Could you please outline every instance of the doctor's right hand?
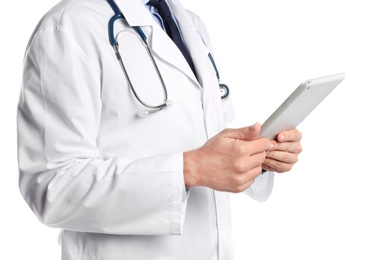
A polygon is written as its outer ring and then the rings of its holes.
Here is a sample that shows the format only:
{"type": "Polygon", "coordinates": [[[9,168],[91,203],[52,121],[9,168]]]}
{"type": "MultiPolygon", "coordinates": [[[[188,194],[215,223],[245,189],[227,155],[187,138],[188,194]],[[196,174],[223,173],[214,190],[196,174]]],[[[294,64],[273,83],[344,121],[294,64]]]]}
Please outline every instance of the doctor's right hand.
{"type": "Polygon", "coordinates": [[[265,138],[258,138],[257,136],[260,131],[260,124],[256,123],[254,125],[237,129],[226,129],[221,132],[209,140],[201,147],[195,150],[184,153],[184,179],[187,188],[198,186],[205,186],[220,191],[224,191],[237,193],[246,190],[262,172],[261,166],[265,159],[267,150],[270,144],[269,140],[265,138]]]}

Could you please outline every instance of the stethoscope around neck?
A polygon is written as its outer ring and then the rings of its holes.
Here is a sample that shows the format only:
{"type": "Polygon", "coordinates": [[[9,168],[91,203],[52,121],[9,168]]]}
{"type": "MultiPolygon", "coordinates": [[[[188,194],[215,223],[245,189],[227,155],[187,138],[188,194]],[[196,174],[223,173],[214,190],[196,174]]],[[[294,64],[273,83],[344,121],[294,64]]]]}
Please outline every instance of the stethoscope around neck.
{"type": "MultiPolygon", "coordinates": [[[[168,99],[168,95],[167,88],[164,81],[160,71],[152,54],[145,34],[142,29],[138,26],[130,26],[135,30],[139,36],[145,48],[159,78],[163,91],[163,103],[156,105],[151,105],[145,102],[137,93],[131,81],[124,64],[119,50],[119,44],[117,40],[114,35],[114,24],[116,20],[121,19],[125,19],[124,15],[119,11],[119,9],[113,0],[107,0],[114,12],[114,14],[109,21],[108,28],[109,39],[110,43],[113,48],[119,63],[125,76],[127,82],[132,92],[139,103],[143,105],[147,109],[143,109],[138,112],[138,117],[144,117],[152,113],[156,113],[169,106],[173,105],[173,101],[168,99]]],[[[229,96],[229,89],[227,85],[219,83],[221,99],[226,100],[229,96]]],[[[219,73],[211,53],[209,53],[208,56],[212,64],[215,71],[218,82],[220,81],[219,73]]]]}

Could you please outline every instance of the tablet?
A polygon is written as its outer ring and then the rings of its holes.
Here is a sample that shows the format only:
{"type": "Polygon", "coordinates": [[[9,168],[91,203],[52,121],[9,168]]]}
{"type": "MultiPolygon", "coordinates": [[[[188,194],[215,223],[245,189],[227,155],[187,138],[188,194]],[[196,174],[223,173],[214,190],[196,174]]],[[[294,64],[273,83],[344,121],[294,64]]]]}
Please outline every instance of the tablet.
{"type": "Polygon", "coordinates": [[[259,136],[268,138],[269,139],[275,139],[277,134],[285,130],[296,128],[332,91],[342,82],[345,77],[345,72],[333,75],[317,78],[307,80],[301,83],[291,94],[274,112],[262,125],[259,136]]]}

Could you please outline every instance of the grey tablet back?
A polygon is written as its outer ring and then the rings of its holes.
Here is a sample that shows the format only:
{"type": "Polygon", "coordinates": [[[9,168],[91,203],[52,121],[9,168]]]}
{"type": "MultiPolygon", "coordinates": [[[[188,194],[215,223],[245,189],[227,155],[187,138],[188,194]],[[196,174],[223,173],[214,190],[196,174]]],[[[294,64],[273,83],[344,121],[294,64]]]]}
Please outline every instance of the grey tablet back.
{"type": "Polygon", "coordinates": [[[285,130],[296,128],[332,91],[342,82],[345,77],[345,73],[341,73],[328,76],[307,80],[301,83],[291,94],[275,111],[262,125],[261,131],[259,135],[271,139],[275,139],[277,134],[285,130]]]}

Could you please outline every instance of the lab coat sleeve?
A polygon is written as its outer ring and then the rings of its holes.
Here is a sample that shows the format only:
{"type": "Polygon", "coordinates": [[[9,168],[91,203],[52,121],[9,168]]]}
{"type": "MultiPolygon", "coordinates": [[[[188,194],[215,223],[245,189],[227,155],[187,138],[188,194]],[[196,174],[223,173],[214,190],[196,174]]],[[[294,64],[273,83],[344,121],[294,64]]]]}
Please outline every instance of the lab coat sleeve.
{"type": "Polygon", "coordinates": [[[246,190],[243,192],[247,195],[259,202],[263,202],[267,200],[271,194],[272,193],[274,178],[274,172],[269,172],[267,171],[256,178],[254,183],[246,190]]]}
{"type": "Polygon", "coordinates": [[[181,233],[186,202],[186,194],[183,175],[183,157],[182,153],[162,155],[136,160],[120,157],[102,159],[96,141],[98,136],[102,105],[100,96],[101,86],[98,69],[64,28],[59,27],[45,28],[38,31],[32,39],[26,53],[22,87],[18,109],[18,156],[20,172],[19,184],[22,195],[40,221],[51,227],[77,231],[116,234],[156,235],[181,233]]]}

